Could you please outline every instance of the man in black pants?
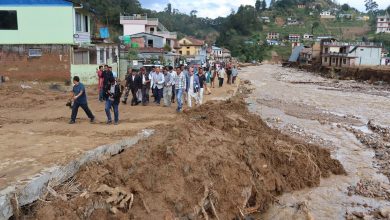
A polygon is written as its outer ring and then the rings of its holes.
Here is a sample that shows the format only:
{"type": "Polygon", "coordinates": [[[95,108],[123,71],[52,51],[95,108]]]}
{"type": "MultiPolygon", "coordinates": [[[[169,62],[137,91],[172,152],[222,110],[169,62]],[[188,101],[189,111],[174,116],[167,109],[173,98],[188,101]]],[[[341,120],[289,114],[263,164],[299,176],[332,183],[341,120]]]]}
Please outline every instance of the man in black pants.
{"type": "Polygon", "coordinates": [[[81,107],[85,112],[90,119],[90,122],[93,123],[95,119],[95,117],[92,113],[88,106],[86,93],[84,85],[80,82],[80,80],[78,76],[74,76],[73,79],[74,86],[73,87],[72,98],[73,102],[71,119],[69,123],[69,124],[73,124],[75,123],[78,111],[78,108],[81,107]]]}
{"type": "Polygon", "coordinates": [[[131,103],[132,106],[137,105],[141,102],[137,99],[137,91],[140,89],[142,89],[142,78],[133,70],[131,74],[126,81],[127,81],[127,86],[131,92],[133,97],[131,103]]]}

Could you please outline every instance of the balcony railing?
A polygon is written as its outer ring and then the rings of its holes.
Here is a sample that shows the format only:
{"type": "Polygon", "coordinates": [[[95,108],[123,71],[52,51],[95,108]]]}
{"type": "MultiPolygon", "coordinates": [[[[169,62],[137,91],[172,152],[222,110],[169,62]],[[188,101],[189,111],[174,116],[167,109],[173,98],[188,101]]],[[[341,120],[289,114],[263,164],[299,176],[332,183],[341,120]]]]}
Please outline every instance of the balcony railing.
{"type": "Polygon", "coordinates": [[[348,46],[365,46],[378,47],[382,47],[382,43],[370,42],[324,42],[324,45],[329,46],[341,46],[339,47],[348,46]]]}

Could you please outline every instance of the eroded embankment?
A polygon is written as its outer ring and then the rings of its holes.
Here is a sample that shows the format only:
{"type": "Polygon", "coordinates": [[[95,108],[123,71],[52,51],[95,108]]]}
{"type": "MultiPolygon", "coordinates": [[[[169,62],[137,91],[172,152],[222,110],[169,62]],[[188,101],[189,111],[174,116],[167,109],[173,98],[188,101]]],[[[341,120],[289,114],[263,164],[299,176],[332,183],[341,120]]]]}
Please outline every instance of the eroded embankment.
{"type": "Polygon", "coordinates": [[[166,219],[182,218],[187,219],[207,218],[216,219],[227,219],[240,218],[262,212],[275,200],[275,196],[285,192],[319,185],[321,177],[326,177],[332,174],[345,174],[344,170],[340,162],[331,158],[329,151],[291,138],[267,126],[260,117],[249,112],[242,98],[236,97],[224,102],[209,102],[196,109],[185,113],[170,125],[157,126],[155,135],[138,143],[132,148],[106,161],[85,166],[71,181],[46,196],[32,206],[26,207],[25,214],[40,219],[166,219]]]}

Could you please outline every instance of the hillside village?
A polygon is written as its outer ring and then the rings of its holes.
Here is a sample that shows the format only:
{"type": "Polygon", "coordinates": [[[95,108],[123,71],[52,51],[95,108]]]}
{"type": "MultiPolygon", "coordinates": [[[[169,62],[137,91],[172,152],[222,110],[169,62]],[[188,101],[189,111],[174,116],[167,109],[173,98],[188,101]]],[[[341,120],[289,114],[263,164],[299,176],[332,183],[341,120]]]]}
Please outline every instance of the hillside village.
{"type": "MultiPolygon", "coordinates": [[[[243,7],[236,13],[248,13],[248,10],[257,10],[255,24],[260,23],[262,31],[253,31],[246,36],[232,37],[225,40],[200,38],[180,33],[173,29],[169,30],[164,25],[159,18],[147,16],[149,14],[116,15],[120,25],[119,34],[111,27],[104,24],[92,6],[87,6],[80,3],[69,2],[65,3],[73,7],[74,15],[54,9],[47,13],[57,13],[63,17],[62,32],[44,28],[40,32],[39,36],[35,35],[31,37],[31,25],[28,15],[35,15],[39,20],[40,14],[34,9],[47,10],[36,5],[23,11],[16,10],[10,17],[18,15],[19,24],[11,24],[10,30],[17,29],[10,34],[0,36],[2,44],[1,49],[4,58],[0,61],[5,68],[12,71],[13,77],[28,77],[45,79],[54,78],[65,80],[77,74],[90,83],[95,82],[90,75],[97,65],[108,64],[120,75],[124,75],[128,66],[137,67],[148,64],[174,65],[190,63],[202,65],[218,62],[228,62],[235,56],[239,61],[288,60],[292,52],[295,54],[290,61],[309,64],[314,61],[326,66],[332,66],[389,65],[388,53],[390,36],[389,21],[389,15],[384,12],[373,20],[373,14],[360,12],[346,4],[340,6],[330,1],[292,1],[293,8],[284,9],[284,1],[275,1],[273,6],[259,5],[258,1],[255,7],[243,7]],[[376,47],[374,58],[367,64],[358,60],[368,60],[357,54],[363,47],[370,48],[370,55],[376,47]],[[321,56],[327,53],[322,42],[337,42],[338,47],[330,48],[331,53],[329,59],[321,56]],[[35,74],[23,74],[33,66],[39,66],[31,69],[35,74]],[[243,46],[238,47],[233,41],[241,41],[243,46]],[[53,59],[57,56],[62,56],[61,60],[53,59]],[[258,50],[257,54],[247,55],[258,50]],[[36,46],[28,47],[32,42],[36,46]],[[12,70],[16,66],[21,66],[16,70],[12,70]],[[337,49],[342,45],[344,50],[337,49]],[[21,58],[27,58],[27,63],[21,58]],[[339,59],[332,58],[339,55],[339,59]],[[357,57],[356,61],[350,57],[357,57]],[[74,18],[76,23],[71,23],[74,18]]],[[[51,21],[41,20],[47,26],[51,26],[51,21]]]]}

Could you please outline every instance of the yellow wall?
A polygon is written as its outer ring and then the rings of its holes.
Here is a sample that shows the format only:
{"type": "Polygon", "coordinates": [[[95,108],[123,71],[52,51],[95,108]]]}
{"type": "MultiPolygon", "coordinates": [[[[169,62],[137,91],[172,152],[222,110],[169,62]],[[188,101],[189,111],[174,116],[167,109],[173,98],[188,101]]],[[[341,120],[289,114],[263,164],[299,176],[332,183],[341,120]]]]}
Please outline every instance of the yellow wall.
{"type": "Polygon", "coordinates": [[[181,51],[182,51],[182,55],[185,56],[189,55],[190,56],[200,55],[198,53],[199,50],[200,52],[201,48],[200,46],[180,46],[182,47],[178,50],[181,51]],[[186,53],[189,52],[189,54],[186,53]]]}
{"type": "Polygon", "coordinates": [[[179,50],[179,53],[182,52],[181,54],[184,56],[193,56],[198,55],[202,48],[201,46],[194,46],[190,44],[192,44],[189,39],[183,38],[178,42],[181,47],[179,50]],[[189,54],[186,53],[189,52],[189,54]]]}

